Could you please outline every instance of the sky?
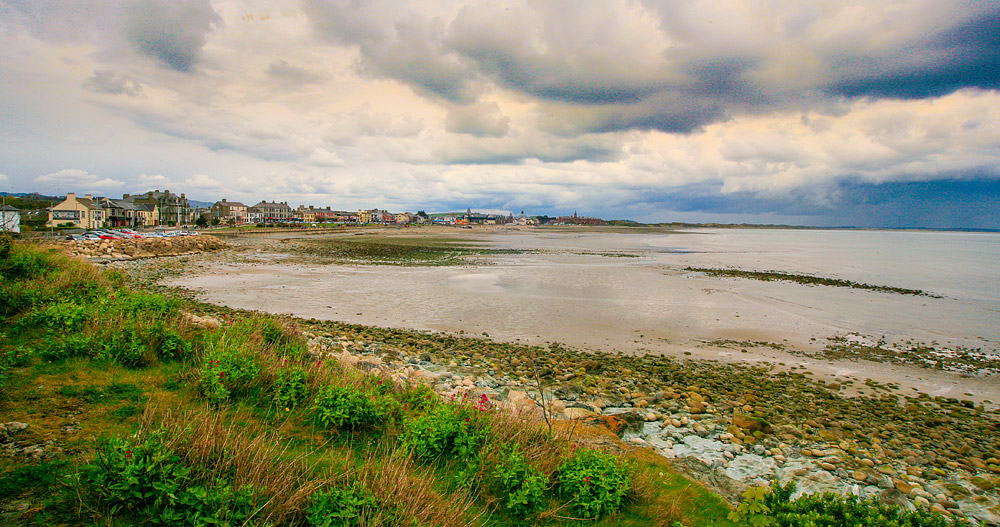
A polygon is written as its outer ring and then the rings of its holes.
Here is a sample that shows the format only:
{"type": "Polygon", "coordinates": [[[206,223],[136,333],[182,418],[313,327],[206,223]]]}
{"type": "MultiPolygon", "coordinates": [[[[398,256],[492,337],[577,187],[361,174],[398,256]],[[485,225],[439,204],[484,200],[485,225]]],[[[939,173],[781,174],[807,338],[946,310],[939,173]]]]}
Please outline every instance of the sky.
{"type": "Polygon", "coordinates": [[[350,210],[379,207],[395,211],[497,210],[552,215],[573,214],[652,222],[777,223],[826,226],[1000,229],[1000,0],[784,0],[416,1],[394,0],[0,0],[0,191],[107,195],[168,189],[200,201],[280,201],[350,210]]]}

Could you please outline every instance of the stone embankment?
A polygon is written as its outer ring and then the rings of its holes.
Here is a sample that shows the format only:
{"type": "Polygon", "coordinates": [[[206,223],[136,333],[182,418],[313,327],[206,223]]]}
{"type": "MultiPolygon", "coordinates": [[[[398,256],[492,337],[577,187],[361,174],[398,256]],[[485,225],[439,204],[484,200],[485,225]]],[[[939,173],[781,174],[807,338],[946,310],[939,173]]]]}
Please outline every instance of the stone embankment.
{"type": "Polygon", "coordinates": [[[212,235],[199,235],[195,236],[179,236],[167,238],[152,238],[109,240],[91,240],[55,242],[55,246],[73,256],[91,259],[112,260],[125,260],[194,254],[207,251],[214,251],[229,247],[226,243],[212,235]]]}
{"type": "MultiPolygon", "coordinates": [[[[558,419],[574,419],[611,429],[631,446],[650,448],[671,460],[676,469],[701,481],[734,503],[749,485],[796,482],[798,494],[820,492],[857,495],[908,508],[922,507],[975,520],[980,525],[1000,525],[1000,461],[989,437],[979,445],[949,426],[966,420],[996,431],[980,408],[970,408],[961,402],[923,396],[911,399],[902,411],[911,422],[875,423],[872,415],[835,416],[806,399],[795,402],[811,410],[812,418],[772,425],[759,417],[764,401],[750,394],[725,393],[723,387],[711,385],[654,386],[649,377],[629,376],[627,371],[603,372],[590,360],[533,378],[524,371],[499,369],[491,358],[430,353],[370,339],[308,332],[310,353],[316,358],[335,359],[341,364],[390,376],[398,383],[427,382],[444,399],[485,396],[513,410],[558,419]],[[542,379],[542,393],[535,379],[542,379]]],[[[900,402],[885,395],[874,403],[888,409],[900,402]]]]}

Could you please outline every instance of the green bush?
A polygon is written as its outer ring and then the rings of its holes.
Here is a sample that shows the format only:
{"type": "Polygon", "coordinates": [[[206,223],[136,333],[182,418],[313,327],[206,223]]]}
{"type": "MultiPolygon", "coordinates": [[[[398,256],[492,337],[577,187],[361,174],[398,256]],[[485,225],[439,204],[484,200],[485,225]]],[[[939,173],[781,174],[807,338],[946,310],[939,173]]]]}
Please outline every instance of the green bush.
{"type": "Polygon", "coordinates": [[[425,415],[411,418],[406,423],[403,438],[404,445],[412,449],[416,457],[426,460],[442,457],[453,457],[470,463],[478,460],[479,452],[490,436],[488,427],[483,420],[479,410],[462,405],[452,404],[441,404],[425,415]]]}
{"type": "Polygon", "coordinates": [[[310,409],[319,425],[324,428],[342,428],[352,430],[370,428],[386,423],[388,417],[387,407],[385,399],[373,398],[371,395],[350,387],[332,386],[326,386],[318,392],[310,409]]]}
{"type": "Polygon", "coordinates": [[[435,407],[440,403],[440,399],[431,387],[425,384],[412,385],[402,390],[395,395],[396,398],[406,409],[417,412],[427,410],[435,407]]]}
{"type": "Polygon", "coordinates": [[[308,386],[306,382],[306,373],[304,369],[297,365],[295,366],[285,366],[279,369],[274,386],[274,400],[279,409],[290,409],[295,407],[300,403],[304,401],[308,395],[308,386]]]}
{"type": "Polygon", "coordinates": [[[6,241],[2,242],[6,254],[0,258],[0,278],[6,281],[20,281],[34,279],[45,275],[54,270],[52,252],[44,251],[29,246],[14,244],[7,237],[3,237],[6,241]]]}
{"type": "Polygon", "coordinates": [[[352,486],[340,488],[337,487],[315,493],[312,498],[308,511],[307,521],[310,526],[317,527],[352,527],[361,525],[361,519],[369,517],[380,507],[372,492],[359,486],[352,486]]]}
{"type": "Polygon", "coordinates": [[[87,318],[87,311],[85,307],[76,303],[75,301],[70,300],[49,305],[44,309],[35,313],[32,317],[34,325],[44,327],[62,330],[70,331],[79,329],[83,324],[87,318]]]}
{"type": "Polygon", "coordinates": [[[632,466],[617,457],[599,451],[586,449],[578,451],[560,466],[558,480],[560,492],[570,503],[571,508],[577,516],[589,519],[597,518],[620,509],[631,485],[632,466]]]}
{"type": "Polygon", "coordinates": [[[96,456],[92,463],[84,467],[79,475],[84,498],[93,500],[98,507],[111,517],[158,525],[178,526],[223,525],[243,525],[249,523],[253,512],[253,489],[249,487],[236,489],[219,480],[207,486],[193,480],[191,476],[191,468],[184,465],[180,457],[170,450],[155,435],[148,439],[134,442],[118,439],[98,441],[96,456]]]}
{"type": "Polygon", "coordinates": [[[92,357],[96,356],[96,351],[92,345],[90,337],[84,334],[71,334],[64,337],[51,341],[46,347],[41,350],[40,355],[43,360],[50,361],[57,361],[73,357],[92,357]]]}
{"type": "Polygon", "coordinates": [[[889,527],[970,527],[970,523],[960,518],[950,519],[924,509],[905,511],[898,507],[881,504],[873,500],[862,500],[854,496],[839,496],[829,493],[807,495],[793,501],[790,499],[795,489],[794,482],[784,486],[758,487],[748,489],[743,495],[744,501],[728,517],[740,527],[866,527],[870,526],[889,527]]]}
{"type": "Polygon", "coordinates": [[[208,349],[199,369],[201,390],[212,403],[221,404],[234,395],[243,395],[249,392],[253,383],[257,380],[261,370],[258,357],[250,351],[245,351],[238,348],[221,346],[208,349]]]}
{"type": "Polygon", "coordinates": [[[515,516],[524,517],[531,515],[542,507],[544,492],[547,486],[547,478],[538,468],[529,464],[522,454],[514,445],[501,450],[493,474],[494,484],[507,511],[515,516]]]}

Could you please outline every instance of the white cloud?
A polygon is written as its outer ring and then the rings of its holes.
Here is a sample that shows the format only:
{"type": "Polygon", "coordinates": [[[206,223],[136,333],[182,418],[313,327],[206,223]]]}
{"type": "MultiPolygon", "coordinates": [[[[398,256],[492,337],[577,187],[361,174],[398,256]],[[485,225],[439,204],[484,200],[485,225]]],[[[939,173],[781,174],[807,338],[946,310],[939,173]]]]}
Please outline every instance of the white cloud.
{"type": "Polygon", "coordinates": [[[191,177],[184,180],[182,184],[185,187],[200,189],[222,189],[225,185],[216,179],[204,174],[196,174],[191,177]]]}
{"type": "Polygon", "coordinates": [[[153,189],[165,188],[171,184],[171,179],[159,174],[155,175],[140,174],[137,178],[138,187],[143,189],[156,187],[153,189]]]}
{"type": "Polygon", "coordinates": [[[322,148],[318,148],[309,155],[308,160],[311,163],[318,166],[335,167],[344,166],[345,164],[344,160],[336,153],[322,148]]]}
{"type": "Polygon", "coordinates": [[[124,181],[117,180],[110,178],[102,178],[98,176],[79,169],[64,169],[57,172],[51,173],[36,177],[34,181],[55,189],[61,192],[72,192],[76,190],[92,190],[109,189],[124,186],[124,181]]]}

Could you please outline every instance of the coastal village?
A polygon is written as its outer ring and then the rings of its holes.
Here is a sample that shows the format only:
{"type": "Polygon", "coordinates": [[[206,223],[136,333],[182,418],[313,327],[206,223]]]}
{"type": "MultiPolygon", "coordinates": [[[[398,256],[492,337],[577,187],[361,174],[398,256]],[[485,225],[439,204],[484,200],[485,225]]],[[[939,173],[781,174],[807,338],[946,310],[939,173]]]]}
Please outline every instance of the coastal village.
{"type": "Polygon", "coordinates": [[[121,198],[98,196],[70,192],[59,202],[37,210],[20,210],[5,203],[2,207],[2,231],[20,233],[22,225],[36,224],[47,229],[93,229],[110,228],[153,229],[170,227],[207,226],[235,227],[252,226],[297,226],[323,224],[388,225],[407,225],[428,224],[458,226],[487,225],[505,225],[528,226],[543,223],[554,225],[606,225],[603,219],[575,214],[552,218],[545,216],[526,216],[523,211],[519,215],[475,212],[470,208],[463,213],[392,212],[379,208],[352,210],[337,210],[328,206],[323,208],[310,205],[291,206],[288,202],[262,200],[252,205],[224,198],[207,207],[193,204],[185,194],[156,189],[140,194],[123,194],[121,198]]]}

